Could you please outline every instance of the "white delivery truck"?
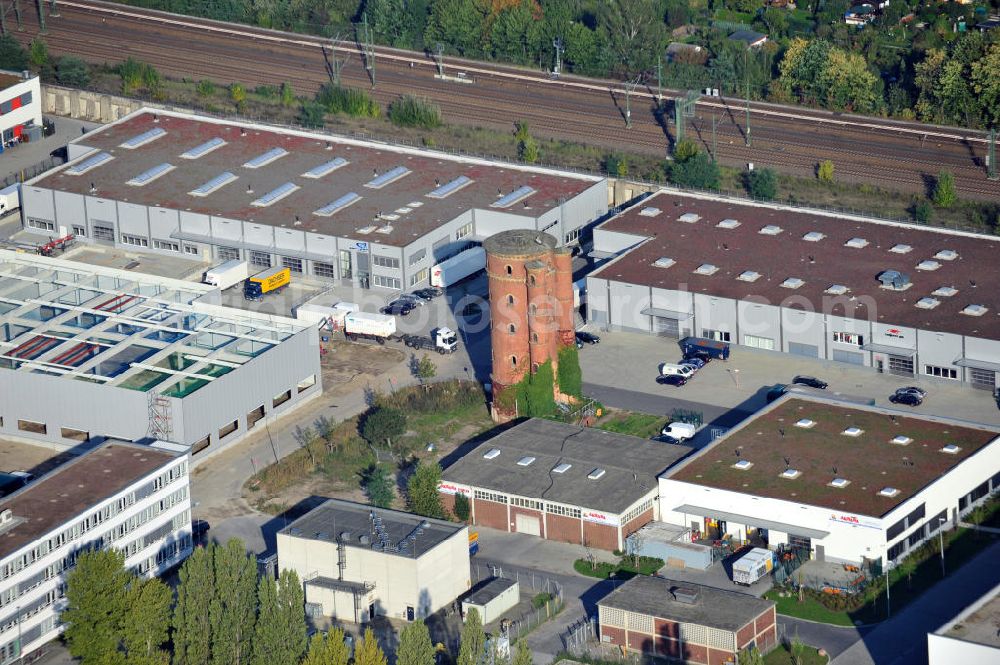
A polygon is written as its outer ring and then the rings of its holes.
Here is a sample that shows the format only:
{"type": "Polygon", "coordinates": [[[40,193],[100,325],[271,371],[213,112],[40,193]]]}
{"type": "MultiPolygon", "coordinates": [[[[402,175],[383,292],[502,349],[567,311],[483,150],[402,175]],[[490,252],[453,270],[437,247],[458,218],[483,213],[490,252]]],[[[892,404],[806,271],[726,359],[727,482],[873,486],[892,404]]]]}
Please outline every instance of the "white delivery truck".
{"type": "Polygon", "coordinates": [[[372,339],[382,344],[396,333],[396,320],[394,316],[373,313],[357,312],[351,312],[344,317],[344,328],[345,336],[350,340],[354,341],[358,339],[372,339]]]}
{"type": "Polygon", "coordinates": [[[218,287],[221,291],[241,283],[249,277],[249,267],[247,262],[234,259],[226,261],[211,268],[206,271],[203,276],[203,283],[218,287]]]}
{"type": "Polygon", "coordinates": [[[430,284],[435,287],[446,288],[464,279],[486,267],[486,251],[481,247],[475,247],[464,251],[432,267],[430,274],[430,284]]]}
{"type": "Polygon", "coordinates": [[[737,584],[747,586],[751,585],[767,575],[773,570],[775,563],[775,556],[772,551],[761,548],[754,548],[733,563],[733,581],[737,584]]]}
{"type": "Polygon", "coordinates": [[[457,336],[455,332],[447,327],[441,327],[430,330],[430,336],[414,335],[402,335],[401,339],[407,347],[420,350],[433,350],[443,355],[455,352],[458,346],[457,336]]]}
{"type": "Polygon", "coordinates": [[[359,306],[354,303],[340,302],[332,305],[323,305],[311,303],[304,303],[295,308],[295,319],[315,324],[319,329],[338,330],[343,328],[345,318],[349,313],[359,311],[359,306]]]}
{"type": "Polygon", "coordinates": [[[0,217],[20,208],[20,199],[19,184],[15,183],[0,190],[0,217]]]}

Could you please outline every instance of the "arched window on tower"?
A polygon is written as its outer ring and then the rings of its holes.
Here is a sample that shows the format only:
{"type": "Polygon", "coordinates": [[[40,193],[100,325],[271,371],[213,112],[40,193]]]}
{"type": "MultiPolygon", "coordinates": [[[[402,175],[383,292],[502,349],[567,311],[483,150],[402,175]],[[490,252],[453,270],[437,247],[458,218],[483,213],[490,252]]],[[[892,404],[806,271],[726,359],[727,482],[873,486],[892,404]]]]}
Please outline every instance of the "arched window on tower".
{"type": "Polygon", "coordinates": [[[509,306],[513,306],[515,302],[515,300],[514,296],[509,294],[507,297],[507,303],[509,306]]]}
{"type": "Polygon", "coordinates": [[[516,328],[515,324],[511,323],[513,324],[509,324],[508,328],[508,332],[511,334],[515,334],[516,332],[516,328]]]}
{"type": "Polygon", "coordinates": [[[516,356],[511,356],[511,363],[512,367],[516,367],[517,365],[517,360],[516,356]]]}
{"type": "Polygon", "coordinates": [[[536,333],[532,333],[532,342],[536,343],[539,341],[538,338],[538,334],[536,333]]]}
{"type": "Polygon", "coordinates": [[[512,267],[511,265],[507,265],[506,267],[506,271],[507,275],[512,275],[512,267]]]}
{"type": "Polygon", "coordinates": [[[529,312],[532,316],[537,314],[537,305],[533,303],[529,305],[529,312]]]}
{"type": "Polygon", "coordinates": [[[536,282],[535,276],[534,275],[530,275],[529,278],[529,283],[531,286],[535,286],[536,282]]]}

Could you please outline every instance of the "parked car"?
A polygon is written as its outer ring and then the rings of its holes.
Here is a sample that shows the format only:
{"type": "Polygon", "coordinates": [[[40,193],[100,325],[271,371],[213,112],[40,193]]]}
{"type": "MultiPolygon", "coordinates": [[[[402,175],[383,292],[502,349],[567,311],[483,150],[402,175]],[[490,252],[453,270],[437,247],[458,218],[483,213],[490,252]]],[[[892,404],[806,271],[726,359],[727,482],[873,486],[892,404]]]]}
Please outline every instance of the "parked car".
{"type": "Polygon", "coordinates": [[[668,363],[662,363],[660,366],[660,375],[664,376],[673,375],[680,375],[686,378],[690,378],[695,373],[695,369],[691,366],[668,363]]]}
{"type": "Polygon", "coordinates": [[[911,387],[904,387],[896,389],[897,390],[893,393],[897,395],[904,394],[909,394],[913,395],[918,396],[921,400],[927,397],[927,392],[919,387],[909,386],[911,387]]]}
{"type": "Polygon", "coordinates": [[[710,362],[713,358],[712,354],[707,351],[694,349],[689,349],[684,355],[685,360],[698,359],[706,363],[710,362]]]}
{"type": "Polygon", "coordinates": [[[415,307],[424,305],[425,300],[414,294],[403,293],[398,296],[393,302],[406,302],[411,304],[415,307]]]}
{"type": "Polygon", "coordinates": [[[697,427],[690,423],[676,421],[666,424],[661,431],[661,436],[668,436],[677,439],[681,441],[692,438],[695,434],[697,427]]]}
{"type": "Polygon", "coordinates": [[[587,344],[594,345],[600,343],[601,340],[599,336],[585,331],[576,331],[576,338],[578,345],[583,344],[587,344]]]}
{"type": "Polygon", "coordinates": [[[766,393],[766,401],[770,403],[778,399],[788,392],[788,386],[784,384],[777,384],[766,393]]]}
{"type": "Polygon", "coordinates": [[[828,383],[812,376],[802,375],[798,375],[793,378],[792,383],[795,384],[803,385],[818,389],[825,389],[828,387],[828,383]]]}
{"type": "Polygon", "coordinates": [[[421,290],[416,290],[409,294],[405,294],[411,297],[417,299],[422,302],[428,302],[432,300],[435,296],[423,289],[419,289],[421,290]]]}
{"type": "Polygon", "coordinates": [[[661,434],[652,438],[654,441],[677,445],[682,444],[684,440],[668,435],[661,434]]]}
{"type": "Polygon", "coordinates": [[[405,316],[412,312],[415,308],[413,304],[406,301],[395,300],[379,310],[383,314],[405,316]]]}
{"type": "Polygon", "coordinates": [[[707,361],[699,357],[694,356],[692,357],[685,357],[680,364],[689,365],[699,369],[703,367],[707,364],[707,361]]]}
{"type": "Polygon", "coordinates": [[[657,384],[675,386],[679,387],[685,385],[688,379],[680,375],[661,375],[656,378],[657,384]]]}
{"type": "Polygon", "coordinates": [[[888,399],[891,403],[910,406],[918,406],[922,404],[923,398],[914,393],[904,392],[900,393],[898,392],[891,395],[888,399]]]}

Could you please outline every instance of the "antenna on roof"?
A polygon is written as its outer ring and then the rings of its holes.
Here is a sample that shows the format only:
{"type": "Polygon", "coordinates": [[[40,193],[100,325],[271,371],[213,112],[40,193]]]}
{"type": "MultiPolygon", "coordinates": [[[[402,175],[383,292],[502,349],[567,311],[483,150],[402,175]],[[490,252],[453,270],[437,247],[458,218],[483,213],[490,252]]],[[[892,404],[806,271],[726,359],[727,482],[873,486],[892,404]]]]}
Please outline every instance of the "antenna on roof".
{"type": "Polygon", "coordinates": [[[831,468],[833,473],[835,476],[838,472],[838,467],[836,466],[835,466],[831,468]]]}
{"type": "Polygon", "coordinates": [[[326,150],[332,150],[332,146],[333,147],[331,142],[327,142],[326,145],[326,150]]]}
{"type": "Polygon", "coordinates": [[[159,120],[158,114],[153,114],[153,122],[158,124],[159,120]]]}
{"type": "Polygon", "coordinates": [[[502,195],[502,187],[498,186],[497,191],[498,196],[502,195]]]}
{"type": "Polygon", "coordinates": [[[723,250],[729,251],[729,248],[727,243],[723,243],[722,246],[723,250]]]}
{"type": "Polygon", "coordinates": [[[240,135],[242,136],[246,136],[247,132],[246,133],[246,129],[241,127],[240,131],[240,135]]]}
{"type": "Polygon", "coordinates": [[[785,431],[783,428],[779,428],[778,430],[781,437],[784,437],[785,435],[785,431]]]}
{"type": "Polygon", "coordinates": [[[435,178],[434,183],[435,181],[435,186],[439,186],[440,183],[439,178],[435,178]]]}
{"type": "Polygon", "coordinates": [[[246,192],[249,194],[252,194],[253,192],[252,185],[248,184],[246,192]]]}
{"type": "Polygon", "coordinates": [[[809,254],[808,259],[810,263],[815,263],[815,257],[812,255],[810,255],[809,254]]]}
{"type": "Polygon", "coordinates": [[[378,175],[378,171],[377,168],[373,168],[373,175],[376,176],[378,175]]]}
{"type": "Polygon", "coordinates": [[[790,458],[786,457],[783,458],[783,459],[787,469],[788,468],[790,467],[790,458]]]}
{"type": "Polygon", "coordinates": [[[976,280],[971,280],[970,278],[970,284],[972,288],[976,288],[977,285],[976,280]]]}
{"type": "Polygon", "coordinates": [[[740,456],[741,458],[741,450],[739,449],[735,449],[734,452],[735,456],[739,458],[740,456]]]}
{"type": "Polygon", "coordinates": [[[91,182],[90,185],[90,193],[93,194],[97,192],[96,187],[94,182],[91,182]]]}
{"type": "Polygon", "coordinates": [[[897,419],[895,415],[890,415],[890,417],[893,423],[898,425],[897,419]]]}

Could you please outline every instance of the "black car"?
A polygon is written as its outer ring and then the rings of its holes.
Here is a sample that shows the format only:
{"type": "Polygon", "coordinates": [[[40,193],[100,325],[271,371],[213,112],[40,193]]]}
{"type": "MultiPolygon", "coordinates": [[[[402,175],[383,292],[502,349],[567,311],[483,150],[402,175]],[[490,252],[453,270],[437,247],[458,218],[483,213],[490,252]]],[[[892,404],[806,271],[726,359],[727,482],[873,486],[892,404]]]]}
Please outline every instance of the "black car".
{"type": "Polygon", "coordinates": [[[902,392],[902,393],[897,392],[893,394],[888,398],[891,403],[912,406],[919,406],[923,400],[918,394],[902,392]]]}
{"type": "Polygon", "coordinates": [[[404,302],[410,304],[414,307],[421,306],[426,302],[421,298],[413,294],[401,294],[392,302],[404,302]]]}
{"type": "Polygon", "coordinates": [[[412,292],[412,296],[413,295],[425,301],[429,301],[441,294],[439,290],[434,288],[422,288],[412,292]]]}
{"type": "Polygon", "coordinates": [[[828,383],[815,377],[803,375],[798,375],[793,378],[792,383],[795,384],[803,385],[818,389],[825,389],[828,387],[828,383]]]}
{"type": "Polygon", "coordinates": [[[685,360],[697,359],[702,361],[706,364],[712,360],[711,354],[706,351],[698,350],[692,350],[684,355],[685,360]]]}
{"type": "Polygon", "coordinates": [[[927,392],[920,388],[912,386],[895,389],[894,395],[908,394],[913,395],[921,399],[921,400],[927,397],[927,392]]]}
{"type": "Polygon", "coordinates": [[[767,403],[771,403],[781,397],[788,392],[788,386],[784,384],[777,384],[766,393],[766,399],[767,403]]]}
{"type": "Polygon", "coordinates": [[[665,385],[670,385],[679,387],[686,384],[688,379],[680,375],[659,375],[656,380],[658,384],[665,385]]]}
{"type": "Polygon", "coordinates": [[[415,307],[413,304],[407,301],[401,301],[397,300],[380,309],[381,314],[405,316],[412,312],[415,307]]]}
{"type": "Polygon", "coordinates": [[[576,334],[576,339],[578,343],[584,343],[593,345],[600,343],[601,340],[600,337],[591,333],[583,331],[577,331],[576,334]]]}
{"type": "Polygon", "coordinates": [[[654,441],[677,445],[685,443],[681,440],[665,434],[661,434],[656,436],[652,440],[654,441]]]}

